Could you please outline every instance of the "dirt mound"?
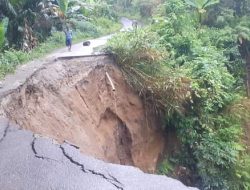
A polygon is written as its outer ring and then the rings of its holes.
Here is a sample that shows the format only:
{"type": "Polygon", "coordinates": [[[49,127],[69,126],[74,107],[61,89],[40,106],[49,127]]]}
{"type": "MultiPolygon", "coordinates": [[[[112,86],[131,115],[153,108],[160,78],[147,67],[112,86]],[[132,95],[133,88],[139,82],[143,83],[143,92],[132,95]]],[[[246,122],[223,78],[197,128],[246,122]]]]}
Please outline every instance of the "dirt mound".
{"type": "Polygon", "coordinates": [[[134,165],[146,171],[154,172],[158,159],[164,148],[164,140],[158,118],[145,111],[142,102],[138,96],[127,84],[118,68],[113,64],[111,59],[107,57],[100,57],[98,58],[81,58],[69,60],[59,60],[41,69],[32,75],[20,88],[6,96],[1,101],[1,110],[2,114],[13,120],[23,128],[28,129],[36,133],[51,137],[61,142],[66,140],[79,147],[83,153],[109,162],[127,165],[134,165]],[[116,91],[113,92],[109,81],[106,76],[107,71],[115,85],[116,91]]]}

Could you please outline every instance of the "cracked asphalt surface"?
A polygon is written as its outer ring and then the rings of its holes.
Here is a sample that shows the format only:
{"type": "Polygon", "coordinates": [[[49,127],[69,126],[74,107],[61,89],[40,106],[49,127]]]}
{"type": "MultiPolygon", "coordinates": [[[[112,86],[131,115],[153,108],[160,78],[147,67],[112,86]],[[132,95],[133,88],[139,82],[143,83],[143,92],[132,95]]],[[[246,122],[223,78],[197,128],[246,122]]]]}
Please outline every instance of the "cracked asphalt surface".
{"type": "Polygon", "coordinates": [[[52,139],[43,137],[36,135],[29,131],[19,129],[17,125],[10,123],[6,118],[0,118],[0,189],[3,190],[85,190],[115,190],[119,189],[124,190],[187,190],[196,189],[184,186],[181,182],[168,177],[149,174],[145,174],[140,170],[134,167],[111,164],[86,156],[82,155],[77,147],[68,143],[59,144],[52,139]]]}

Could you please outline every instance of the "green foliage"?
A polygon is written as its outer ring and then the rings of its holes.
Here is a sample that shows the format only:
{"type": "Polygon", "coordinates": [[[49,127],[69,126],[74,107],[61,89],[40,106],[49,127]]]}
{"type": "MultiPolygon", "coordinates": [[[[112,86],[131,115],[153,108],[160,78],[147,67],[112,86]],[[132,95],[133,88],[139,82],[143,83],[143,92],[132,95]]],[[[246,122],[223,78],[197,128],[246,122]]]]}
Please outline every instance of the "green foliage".
{"type": "MultiPolygon", "coordinates": [[[[245,73],[244,64],[239,53],[237,42],[238,29],[235,25],[241,25],[241,31],[246,34],[244,40],[248,38],[249,22],[244,22],[245,18],[234,18],[230,11],[222,15],[224,20],[216,28],[200,25],[193,14],[182,0],[168,0],[159,9],[151,27],[141,31],[120,34],[110,41],[109,45],[129,82],[147,102],[154,103],[151,109],[157,109],[160,113],[163,109],[166,120],[166,124],[176,128],[182,145],[181,153],[186,156],[179,157],[179,162],[191,171],[200,189],[211,190],[232,190],[249,189],[249,158],[243,158],[245,151],[241,138],[243,133],[242,126],[244,120],[249,113],[249,109],[244,104],[242,89],[244,89],[243,78],[245,73]],[[173,109],[169,109],[171,104],[173,109]]],[[[218,3],[218,1],[193,1],[199,14],[203,14],[204,9],[218,3]]],[[[168,162],[163,162],[160,172],[168,174],[171,168],[168,162]]]]}
{"type": "Polygon", "coordinates": [[[51,34],[53,26],[60,31],[64,28],[65,24],[70,25],[71,23],[67,22],[67,19],[73,19],[77,20],[76,24],[77,32],[84,32],[83,36],[96,36],[101,33],[106,33],[115,30],[120,27],[117,23],[112,23],[117,21],[117,16],[112,6],[103,1],[80,1],[58,0],[52,2],[37,0],[2,0],[0,4],[4,16],[9,18],[8,27],[8,31],[6,36],[8,40],[8,46],[14,48],[28,51],[37,45],[42,41],[46,40],[51,34]],[[104,17],[103,21],[97,22],[101,27],[94,26],[96,21],[94,21],[104,17]],[[59,8],[54,5],[59,4],[59,8]],[[85,21],[87,23],[80,23],[85,21]],[[102,25],[104,22],[105,26],[102,25]],[[103,27],[103,30],[100,28],[103,27]]]}
{"type": "Polygon", "coordinates": [[[116,61],[121,67],[130,85],[134,87],[146,101],[153,112],[153,110],[158,113],[165,108],[170,115],[175,110],[181,111],[182,107],[181,104],[186,97],[186,93],[189,88],[189,82],[188,78],[182,78],[182,73],[178,70],[179,74],[173,69],[165,66],[165,59],[167,58],[168,54],[166,50],[159,42],[159,36],[155,32],[151,32],[148,30],[141,30],[139,29],[135,31],[122,33],[116,36],[109,41],[107,51],[108,51],[114,54],[116,61]]]}
{"type": "Polygon", "coordinates": [[[111,6],[106,3],[102,2],[103,3],[95,4],[95,5],[91,14],[95,16],[94,17],[98,18],[99,17],[104,17],[110,20],[116,21],[118,17],[117,14],[114,10],[112,6],[111,6]]]}
{"type": "Polygon", "coordinates": [[[161,163],[158,169],[157,173],[161,174],[162,175],[167,175],[173,172],[174,168],[172,163],[169,163],[171,162],[167,159],[164,159],[161,163]]]}
{"type": "Polygon", "coordinates": [[[104,17],[98,17],[100,18],[95,18],[93,22],[96,26],[97,30],[100,34],[109,34],[113,32],[118,31],[121,27],[121,25],[120,24],[108,19],[104,17]]]}
{"type": "Polygon", "coordinates": [[[9,50],[11,51],[6,51],[5,53],[1,55],[0,60],[0,76],[1,78],[7,73],[13,72],[17,65],[20,64],[21,60],[23,60],[24,57],[22,53],[18,52],[16,52],[9,50]]]}
{"type": "Polygon", "coordinates": [[[27,1],[28,0],[9,0],[9,1],[13,6],[18,7],[22,7],[27,1]]]}
{"type": "Polygon", "coordinates": [[[3,21],[1,21],[0,24],[0,49],[3,44],[5,36],[4,25],[3,21]]]}
{"type": "MultiPolygon", "coordinates": [[[[242,76],[243,65],[237,47],[236,39],[234,36],[234,29],[228,27],[220,30],[206,27],[201,28],[197,28],[195,22],[190,21],[187,27],[181,16],[187,14],[192,15],[192,13],[181,11],[183,8],[183,3],[175,4],[170,2],[171,8],[167,10],[167,18],[175,13],[171,9],[177,10],[177,14],[178,21],[167,19],[168,22],[163,24],[159,23],[155,24],[154,28],[162,37],[162,42],[172,53],[174,60],[174,67],[178,66],[185,69],[187,74],[191,79],[192,94],[190,100],[186,105],[186,111],[185,115],[174,114],[173,117],[168,118],[168,124],[174,126],[178,129],[179,137],[183,144],[183,150],[190,153],[189,159],[184,161],[189,168],[193,168],[194,172],[198,174],[201,178],[202,189],[241,189],[242,181],[232,182],[236,176],[235,168],[240,161],[239,155],[245,150],[240,143],[242,119],[237,116],[241,113],[238,109],[233,112],[227,112],[228,106],[233,105],[238,96],[237,84],[244,85],[238,81],[242,76]]],[[[191,16],[186,16],[191,20],[191,16]]]]}
{"type": "Polygon", "coordinates": [[[197,11],[199,19],[199,22],[202,23],[202,14],[204,14],[205,13],[207,8],[211,6],[219,3],[221,1],[219,0],[184,0],[186,4],[187,4],[195,8],[197,11]]]}
{"type": "Polygon", "coordinates": [[[6,0],[2,0],[0,4],[1,6],[2,11],[5,16],[12,18],[17,16],[17,14],[14,8],[15,4],[14,5],[10,2],[12,1],[6,0]]]}
{"type": "Polygon", "coordinates": [[[219,0],[184,0],[185,2],[186,3],[191,6],[199,10],[199,11],[203,11],[201,10],[204,9],[208,7],[219,3],[221,1],[219,0]]]}
{"type": "Polygon", "coordinates": [[[64,45],[64,35],[60,33],[57,33],[53,35],[55,36],[50,37],[46,43],[41,44],[30,52],[29,53],[12,49],[6,50],[1,54],[0,59],[0,78],[2,78],[7,74],[15,71],[16,67],[21,64],[26,63],[31,60],[38,58],[39,58],[45,54],[49,53],[54,49],[63,45],[64,45]]]}
{"type": "Polygon", "coordinates": [[[238,25],[236,26],[235,31],[239,38],[243,38],[242,39],[250,41],[250,27],[249,18],[247,17],[243,17],[238,25]]]}
{"type": "Polygon", "coordinates": [[[76,18],[77,17],[84,16],[85,18],[85,19],[89,20],[101,17],[104,17],[110,20],[117,21],[118,17],[112,5],[109,4],[104,1],[100,1],[96,2],[93,1],[88,3],[83,3],[79,1],[71,1],[69,4],[69,12],[70,17],[76,18]]]}
{"type": "Polygon", "coordinates": [[[148,30],[144,30],[138,29],[140,30],[129,32],[124,32],[117,35],[108,42],[108,46],[111,48],[112,52],[116,54],[117,56],[117,60],[119,64],[135,64],[141,60],[145,60],[145,62],[151,62],[155,60],[161,59],[164,54],[166,54],[164,47],[161,47],[159,44],[155,43],[150,43],[153,41],[157,41],[158,37],[156,33],[153,33],[148,30]]]}
{"type": "Polygon", "coordinates": [[[84,34],[88,35],[86,36],[96,37],[100,35],[99,30],[98,32],[98,27],[94,24],[88,21],[79,21],[74,19],[70,19],[71,23],[73,23],[75,27],[74,28],[76,31],[77,32],[84,34]]]}
{"type": "Polygon", "coordinates": [[[239,180],[242,184],[240,188],[243,190],[250,190],[250,156],[248,155],[244,155],[241,159],[236,169],[237,180],[239,180]]]}
{"type": "MultiPolygon", "coordinates": [[[[0,78],[3,78],[7,74],[14,71],[18,65],[26,63],[31,60],[39,58],[46,54],[51,53],[51,50],[64,46],[65,42],[65,35],[61,32],[56,32],[44,42],[40,44],[30,52],[28,53],[21,51],[10,49],[3,52],[0,56],[0,78]]],[[[81,41],[84,39],[92,37],[96,37],[113,32],[119,29],[120,25],[111,21],[106,18],[100,18],[95,21],[90,22],[88,21],[82,22],[72,19],[71,22],[75,25],[75,29],[73,37],[73,41],[81,41]]]]}
{"type": "Polygon", "coordinates": [[[233,98],[231,93],[232,91],[232,86],[235,82],[234,79],[225,66],[226,59],[218,52],[217,52],[215,48],[209,47],[200,47],[196,49],[193,49],[195,57],[194,59],[184,64],[184,68],[185,67],[189,70],[188,75],[192,76],[193,80],[192,84],[192,88],[195,95],[196,106],[201,108],[203,110],[198,110],[198,112],[204,111],[206,115],[206,113],[217,112],[226,105],[231,102],[233,98]]]}
{"type": "Polygon", "coordinates": [[[68,8],[69,0],[56,0],[59,6],[61,11],[66,15],[68,8]]]}

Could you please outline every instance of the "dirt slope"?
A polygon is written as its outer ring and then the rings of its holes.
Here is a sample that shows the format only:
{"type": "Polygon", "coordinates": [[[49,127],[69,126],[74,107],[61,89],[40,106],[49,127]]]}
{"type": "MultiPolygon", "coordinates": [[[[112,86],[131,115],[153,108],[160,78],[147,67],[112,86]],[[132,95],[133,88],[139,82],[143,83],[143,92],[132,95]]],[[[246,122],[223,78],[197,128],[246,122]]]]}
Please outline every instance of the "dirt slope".
{"type": "Polygon", "coordinates": [[[145,112],[142,102],[138,96],[126,83],[121,73],[117,67],[113,65],[112,60],[107,57],[99,57],[97,58],[81,58],[69,60],[59,60],[48,65],[34,73],[22,86],[5,97],[1,101],[1,114],[11,119],[24,128],[43,135],[54,138],[60,142],[68,141],[80,147],[81,152],[109,162],[127,165],[134,165],[146,171],[154,172],[157,161],[164,148],[164,141],[157,118],[151,114],[145,112]],[[115,94],[112,90],[109,82],[104,72],[108,72],[112,79],[116,89],[115,94]]]}

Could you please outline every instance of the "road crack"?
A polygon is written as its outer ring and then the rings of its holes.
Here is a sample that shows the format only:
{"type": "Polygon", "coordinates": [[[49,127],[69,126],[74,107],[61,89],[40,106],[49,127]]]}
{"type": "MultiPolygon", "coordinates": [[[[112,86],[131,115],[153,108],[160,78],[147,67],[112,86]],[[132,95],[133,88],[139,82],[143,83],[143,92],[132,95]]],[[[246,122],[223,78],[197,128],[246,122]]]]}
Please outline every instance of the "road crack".
{"type": "Polygon", "coordinates": [[[122,186],[122,183],[118,181],[119,180],[110,174],[108,174],[112,179],[114,181],[117,183],[121,184],[122,186]]]}
{"type": "Polygon", "coordinates": [[[123,190],[122,184],[117,180],[116,181],[114,177],[112,177],[109,173],[109,175],[111,178],[106,177],[104,174],[96,172],[93,170],[88,170],[90,169],[86,170],[95,175],[96,175],[100,176],[116,187],[118,189],[123,190]]]}
{"type": "Polygon", "coordinates": [[[99,173],[93,170],[89,169],[85,169],[84,165],[80,163],[75,160],[68,154],[67,153],[63,146],[61,145],[60,144],[60,149],[61,149],[64,156],[72,163],[80,167],[83,172],[86,173],[90,173],[94,175],[99,176],[106,180],[118,189],[121,190],[123,190],[122,184],[115,178],[109,174],[110,178],[101,173],[99,173]]]}
{"type": "Polygon", "coordinates": [[[0,144],[2,142],[7,135],[9,127],[10,127],[9,122],[8,123],[5,129],[4,128],[4,132],[2,138],[0,140],[0,144]]]}
{"type": "Polygon", "coordinates": [[[37,151],[35,147],[35,143],[37,139],[36,137],[33,137],[33,139],[31,143],[31,148],[36,158],[44,160],[49,160],[58,162],[60,161],[47,157],[43,157],[45,156],[38,155],[37,151]]]}
{"type": "Polygon", "coordinates": [[[70,156],[66,153],[65,149],[60,145],[60,149],[61,149],[64,156],[72,163],[80,167],[83,172],[86,173],[87,173],[84,167],[84,165],[76,161],[70,156]]]}

